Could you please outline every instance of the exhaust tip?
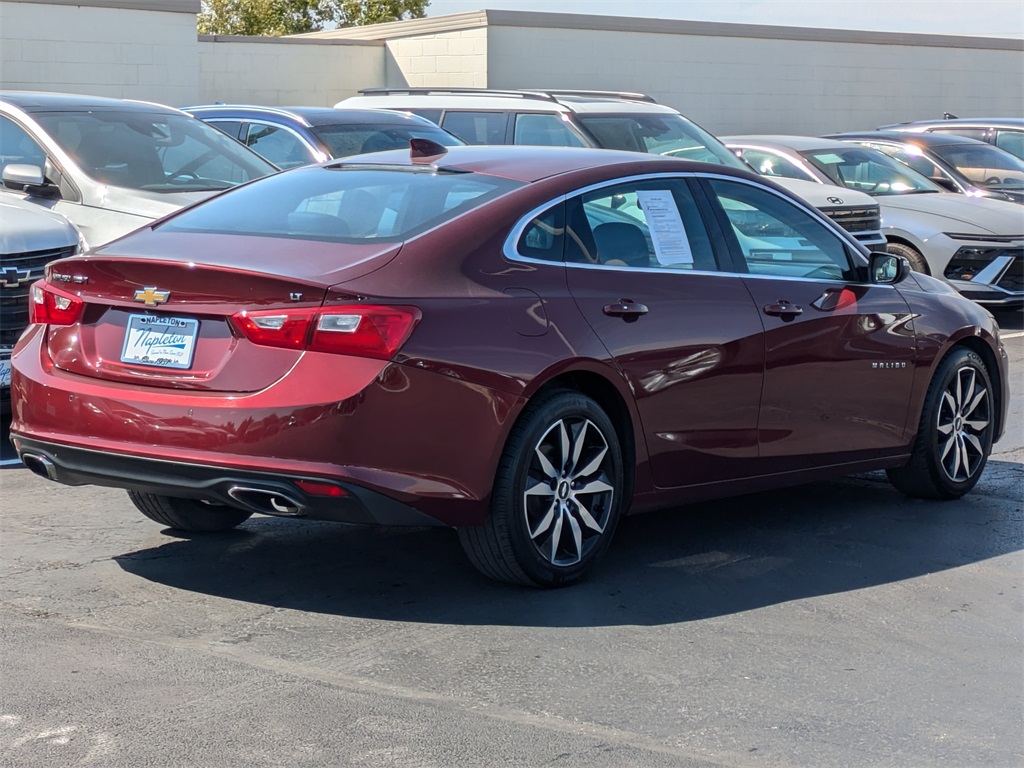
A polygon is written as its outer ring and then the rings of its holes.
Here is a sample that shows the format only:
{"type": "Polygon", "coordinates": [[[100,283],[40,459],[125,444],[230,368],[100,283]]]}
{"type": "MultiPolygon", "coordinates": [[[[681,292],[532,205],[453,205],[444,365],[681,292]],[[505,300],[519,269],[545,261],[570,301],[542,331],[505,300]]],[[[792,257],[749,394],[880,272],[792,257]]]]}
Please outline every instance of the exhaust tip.
{"type": "Polygon", "coordinates": [[[52,461],[48,458],[38,454],[25,452],[20,457],[22,462],[30,471],[39,476],[52,481],[57,481],[56,468],[52,461]]]}
{"type": "Polygon", "coordinates": [[[287,517],[303,517],[305,505],[279,491],[275,490],[238,486],[231,486],[227,492],[231,498],[249,510],[268,515],[287,517]]]}

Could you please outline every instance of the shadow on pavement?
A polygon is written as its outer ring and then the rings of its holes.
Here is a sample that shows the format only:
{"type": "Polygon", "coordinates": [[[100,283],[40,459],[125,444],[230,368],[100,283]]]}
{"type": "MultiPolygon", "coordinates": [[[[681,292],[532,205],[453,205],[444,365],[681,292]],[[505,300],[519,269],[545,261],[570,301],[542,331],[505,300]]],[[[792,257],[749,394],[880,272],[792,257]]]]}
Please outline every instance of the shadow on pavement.
{"type": "Polygon", "coordinates": [[[252,603],[318,613],[394,621],[480,625],[563,626],[654,625],[707,619],[800,599],[900,581],[992,558],[1022,549],[1021,503],[1024,469],[1018,464],[992,461],[982,481],[983,490],[954,503],[909,500],[892,489],[880,473],[626,518],[608,555],[589,579],[564,590],[543,591],[499,585],[479,576],[464,558],[453,531],[445,529],[380,529],[257,518],[226,534],[181,539],[114,558],[126,572],[175,588],[252,603]]]}

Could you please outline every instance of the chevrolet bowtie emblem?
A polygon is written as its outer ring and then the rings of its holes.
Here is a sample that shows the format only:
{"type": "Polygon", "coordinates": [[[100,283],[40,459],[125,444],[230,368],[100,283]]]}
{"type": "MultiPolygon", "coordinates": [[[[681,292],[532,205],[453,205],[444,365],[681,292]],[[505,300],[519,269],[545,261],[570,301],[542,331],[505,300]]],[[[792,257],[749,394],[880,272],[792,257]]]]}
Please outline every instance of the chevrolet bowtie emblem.
{"type": "Polygon", "coordinates": [[[170,291],[160,290],[154,287],[148,287],[141,290],[137,290],[134,294],[134,300],[142,302],[147,306],[156,306],[167,301],[170,295],[170,291]]]}

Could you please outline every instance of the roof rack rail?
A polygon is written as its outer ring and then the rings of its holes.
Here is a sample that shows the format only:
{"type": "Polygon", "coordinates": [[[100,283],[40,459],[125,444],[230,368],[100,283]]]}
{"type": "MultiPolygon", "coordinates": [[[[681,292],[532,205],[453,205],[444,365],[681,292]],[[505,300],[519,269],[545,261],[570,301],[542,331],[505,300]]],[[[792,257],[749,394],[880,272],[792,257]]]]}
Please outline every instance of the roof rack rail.
{"type": "Polygon", "coordinates": [[[359,93],[368,96],[397,94],[416,95],[445,94],[470,95],[480,95],[542,100],[558,103],[558,96],[581,97],[591,97],[641,101],[656,103],[654,99],[646,94],[630,92],[591,90],[541,89],[525,89],[521,90],[460,87],[408,87],[398,88],[376,87],[360,89],[359,93]]]}

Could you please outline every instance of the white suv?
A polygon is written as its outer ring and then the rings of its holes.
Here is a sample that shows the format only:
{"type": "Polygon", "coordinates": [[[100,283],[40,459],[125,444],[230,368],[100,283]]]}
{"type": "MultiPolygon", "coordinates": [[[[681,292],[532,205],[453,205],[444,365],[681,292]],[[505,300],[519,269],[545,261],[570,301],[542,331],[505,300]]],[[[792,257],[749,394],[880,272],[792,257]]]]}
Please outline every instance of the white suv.
{"type": "MultiPolygon", "coordinates": [[[[412,87],[399,89],[369,88],[334,105],[338,108],[375,108],[409,112],[429,119],[470,144],[513,144],[559,146],[582,146],[660,154],[750,170],[749,166],[712,135],[670,107],[659,104],[643,93],[567,90],[508,90],[412,87]]],[[[851,233],[860,242],[871,249],[885,250],[886,240],[882,234],[878,204],[865,194],[846,190],[841,197],[823,194],[812,182],[786,181],[784,185],[851,233]]]]}

